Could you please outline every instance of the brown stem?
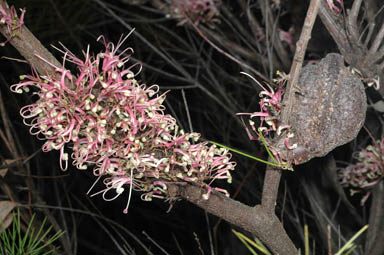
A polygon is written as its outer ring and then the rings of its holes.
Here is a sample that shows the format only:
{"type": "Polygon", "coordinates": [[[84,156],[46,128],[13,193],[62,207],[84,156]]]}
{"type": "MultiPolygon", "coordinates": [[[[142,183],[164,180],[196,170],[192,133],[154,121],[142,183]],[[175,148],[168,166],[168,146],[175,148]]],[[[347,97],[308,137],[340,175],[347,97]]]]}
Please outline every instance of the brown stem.
{"type": "MultiPolygon", "coordinates": [[[[236,198],[246,183],[247,181],[254,171],[256,167],[257,163],[254,163],[250,169],[248,170],[247,174],[243,177],[241,182],[238,186],[235,192],[231,197],[233,198],[231,199],[236,199],[236,198]]],[[[213,228],[213,235],[215,246],[215,254],[218,254],[218,240],[217,236],[218,230],[220,225],[223,220],[222,218],[219,218],[213,228]]],[[[260,157],[262,156],[260,152],[258,156],[256,157],[260,157]]]]}
{"type": "MultiPolygon", "coordinates": [[[[40,42],[28,29],[27,27],[23,25],[20,30],[17,30],[17,35],[12,37],[9,42],[29,63],[32,66],[36,69],[36,71],[43,75],[51,73],[55,74],[55,68],[50,65],[36,56],[38,55],[46,60],[50,63],[59,68],[61,65],[56,59],[40,42]]],[[[29,195],[32,193],[33,198],[38,201],[42,203],[42,198],[40,197],[30,176],[30,170],[28,166],[26,167],[22,166],[21,168],[24,173],[29,177],[25,179],[27,185],[30,192],[29,195]]],[[[56,232],[60,231],[61,229],[58,223],[48,209],[44,209],[44,212],[52,224],[56,232]]],[[[65,251],[70,252],[71,250],[70,245],[64,237],[63,235],[58,239],[60,239],[65,251]]],[[[8,34],[7,25],[0,25],[0,33],[4,35],[4,37],[9,38],[11,35],[8,34]]],[[[3,0],[0,0],[0,6],[4,8],[9,14],[10,12],[8,6],[3,0]]],[[[21,156],[17,154],[16,158],[21,158],[21,156]]],[[[19,24],[19,20],[16,20],[17,24],[19,24]]],[[[18,153],[16,150],[14,153],[18,153]]]]}
{"type": "Polygon", "coordinates": [[[184,185],[169,185],[169,195],[177,197],[182,197],[210,213],[221,217],[225,220],[232,224],[240,227],[248,231],[256,236],[276,255],[296,255],[297,253],[295,246],[287,235],[281,223],[274,213],[269,212],[259,205],[254,207],[250,207],[232,199],[228,198],[221,194],[213,192],[208,200],[203,200],[202,196],[204,192],[201,188],[188,184],[184,185]]]}
{"type": "Polygon", "coordinates": [[[275,212],[275,207],[277,199],[279,185],[282,172],[282,170],[268,165],[266,171],[263,188],[261,205],[263,209],[264,209],[272,214],[276,213],[275,212]]]}

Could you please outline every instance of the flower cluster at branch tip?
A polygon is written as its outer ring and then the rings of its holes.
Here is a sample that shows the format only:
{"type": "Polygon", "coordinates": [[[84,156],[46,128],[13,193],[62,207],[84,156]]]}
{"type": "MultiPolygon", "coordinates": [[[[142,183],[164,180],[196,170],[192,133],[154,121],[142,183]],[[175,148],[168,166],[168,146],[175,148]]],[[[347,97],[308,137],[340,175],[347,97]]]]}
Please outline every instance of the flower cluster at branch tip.
{"type": "Polygon", "coordinates": [[[210,186],[215,179],[225,179],[231,183],[230,171],[234,169],[235,163],[230,161],[231,156],[227,150],[202,142],[198,142],[200,135],[196,133],[186,133],[177,126],[175,118],[164,113],[165,108],[162,104],[166,94],[160,94],[158,85],[147,86],[138,82],[135,78],[142,66],[138,63],[128,65],[133,49],[129,48],[120,51],[119,49],[128,36],[120,40],[116,46],[108,41],[107,43],[102,35],[98,40],[104,40],[105,50],[95,56],[90,55],[88,47],[82,60],[63,46],[63,65],[55,68],[57,73],[42,75],[35,74],[22,76],[20,83],[10,86],[13,92],[20,93],[29,91],[32,86],[38,89],[34,93],[39,99],[33,104],[25,106],[20,111],[25,123],[30,126],[30,133],[45,141],[42,151],[60,150],[60,166],[64,171],[67,167],[69,156],[66,150],[72,149],[71,157],[75,166],[79,169],[87,169],[88,165],[94,165],[93,174],[99,178],[103,177],[106,188],[92,195],[103,193],[104,200],[110,200],[119,196],[124,190],[125,184],[130,187],[128,206],[132,189],[143,192],[142,199],[149,201],[153,198],[168,198],[167,184],[186,182],[197,184],[207,190],[204,198],[209,198],[212,188],[228,195],[227,191],[210,186]],[[69,61],[77,68],[76,74],[64,67],[69,61]],[[112,198],[107,198],[110,190],[116,190],[112,198]]]}
{"type": "Polygon", "coordinates": [[[24,9],[20,9],[21,13],[20,18],[18,18],[16,11],[14,7],[14,6],[3,8],[0,4],[0,25],[5,25],[7,26],[7,30],[8,36],[9,36],[5,42],[0,43],[0,46],[4,46],[7,42],[11,40],[11,38],[17,36],[16,29],[20,33],[21,33],[21,29],[23,24],[24,24],[24,16],[26,11],[24,7],[24,9]],[[9,14],[8,12],[9,9],[9,14]]]}
{"type": "Polygon", "coordinates": [[[369,188],[375,185],[379,180],[383,178],[384,172],[384,136],[382,139],[377,141],[358,152],[356,157],[357,163],[349,165],[345,168],[338,169],[338,175],[340,183],[342,186],[351,188],[351,193],[354,194],[358,190],[366,190],[367,192],[363,198],[361,202],[363,205],[370,194],[369,188]]]}
{"type": "Polygon", "coordinates": [[[209,23],[218,22],[219,20],[215,17],[219,15],[220,8],[222,3],[221,0],[171,0],[168,4],[168,12],[167,16],[180,20],[178,25],[182,25],[186,23],[190,19],[194,24],[205,23],[209,23]]]}

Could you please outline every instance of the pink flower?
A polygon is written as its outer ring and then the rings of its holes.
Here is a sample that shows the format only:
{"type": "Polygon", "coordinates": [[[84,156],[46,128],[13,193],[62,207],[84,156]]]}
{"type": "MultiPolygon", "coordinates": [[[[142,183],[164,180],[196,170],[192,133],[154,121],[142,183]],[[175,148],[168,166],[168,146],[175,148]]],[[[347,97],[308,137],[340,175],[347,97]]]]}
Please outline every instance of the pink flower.
{"type": "Polygon", "coordinates": [[[18,93],[32,89],[39,98],[35,103],[22,108],[20,112],[24,119],[24,123],[30,126],[30,133],[46,141],[43,146],[43,151],[60,150],[60,165],[62,170],[66,170],[69,158],[67,151],[71,150],[72,163],[79,169],[85,170],[90,165],[94,165],[93,173],[99,179],[103,177],[106,188],[92,195],[103,193],[103,198],[108,201],[114,199],[123,193],[125,184],[130,186],[128,202],[123,212],[127,212],[132,190],[142,191],[144,200],[168,197],[167,184],[172,183],[190,182],[208,188],[216,178],[231,181],[230,171],[237,165],[230,161],[231,155],[225,150],[197,142],[200,136],[198,133],[186,133],[178,127],[174,118],[164,113],[165,108],[162,104],[165,99],[165,93],[160,94],[158,85],[147,86],[138,82],[135,78],[141,68],[140,63],[128,64],[134,49],[128,48],[119,52],[118,50],[127,38],[121,38],[117,45],[105,41],[104,37],[100,37],[104,42],[105,50],[95,56],[90,55],[88,46],[83,61],[63,46],[63,66],[55,67],[56,73],[41,76],[34,72],[30,75],[22,76],[19,83],[11,86],[12,91],[18,93]],[[73,73],[64,67],[68,62],[75,65],[78,72],[73,73]],[[117,193],[110,198],[107,197],[112,189],[117,193]]]}

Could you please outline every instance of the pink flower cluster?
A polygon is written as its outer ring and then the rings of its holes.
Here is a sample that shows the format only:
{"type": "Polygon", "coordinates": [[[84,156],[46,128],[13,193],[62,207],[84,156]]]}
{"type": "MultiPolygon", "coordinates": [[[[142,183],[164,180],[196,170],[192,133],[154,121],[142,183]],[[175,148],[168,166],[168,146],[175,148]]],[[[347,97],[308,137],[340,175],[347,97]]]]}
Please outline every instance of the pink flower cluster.
{"type": "Polygon", "coordinates": [[[90,56],[88,48],[84,59],[80,59],[63,46],[63,65],[55,68],[57,73],[42,75],[34,74],[22,76],[20,83],[10,86],[13,92],[20,93],[29,91],[31,87],[37,88],[33,93],[38,96],[37,102],[23,107],[20,112],[26,124],[30,126],[30,133],[46,141],[43,146],[43,151],[60,150],[60,167],[66,171],[69,158],[67,150],[72,149],[71,157],[73,164],[79,169],[86,169],[90,165],[94,165],[93,174],[103,179],[106,188],[92,195],[102,193],[104,200],[111,200],[123,193],[125,185],[130,186],[127,206],[124,211],[126,214],[132,190],[143,191],[142,199],[149,201],[153,198],[168,198],[167,185],[171,183],[191,182],[207,189],[204,199],[208,199],[212,189],[228,194],[225,190],[210,186],[215,179],[225,179],[231,183],[230,170],[234,169],[235,163],[230,161],[231,156],[227,150],[202,142],[198,142],[200,135],[196,133],[186,133],[178,127],[174,118],[164,112],[165,108],[162,104],[165,99],[165,93],[160,95],[158,85],[147,86],[138,82],[135,78],[142,66],[138,63],[127,65],[133,52],[132,47],[119,51],[120,47],[128,36],[118,42],[117,46],[104,40],[105,50],[95,56],[90,56]],[[63,66],[69,61],[78,69],[75,75],[63,66]],[[111,198],[106,198],[110,190],[116,191],[111,198]]]}
{"type": "Polygon", "coordinates": [[[171,0],[169,11],[170,11],[169,15],[173,18],[182,20],[177,25],[182,25],[186,23],[189,18],[195,24],[212,22],[219,21],[213,17],[220,15],[219,12],[221,5],[221,0],[171,0]]]}
{"type": "Polygon", "coordinates": [[[24,23],[24,17],[26,10],[24,9],[20,9],[21,13],[20,18],[18,18],[16,11],[14,7],[14,6],[3,8],[0,4],[0,25],[6,25],[7,27],[8,36],[9,36],[5,42],[0,43],[0,46],[4,46],[12,37],[16,36],[15,32],[13,31],[18,30],[20,34],[21,28],[24,23]],[[7,9],[9,9],[9,13],[8,11],[7,9]]]}
{"type": "Polygon", "coordinates": [[[361,189],[367,189],[371,187],[377,183],[383,176],[384,172],[384,136],[382,139],[377,141],[372,145],[367,146],[366,148],[361,150],[356,156],[357,162],[356,164],[351,164],[345,168],[339,169],[338,174],[341,185],[361,189]]]}
{"type": "MultiPolygon", "coordinates": [[[[259,129],[263,134],[264,135],[268,135],[272,131],[277,131],[281,132],[281,126],[279,130],[278,129],[278,115],[280,114],[282,106],[281,103],[283,92],[283,82],[280,82],[278,86],[276,91],[270,86],[266,83],[267,88],[265,87],[250,75],[243,73],[248,76],[256,82],[263,90],[259,93],[260,101],[259,100],[260,111],[251,113],[239,113],[236,115],[246,115],[250,116],[249,124],[254,133],[258,134],[259,129]],[[251,119],[255,118],[255,117],[260,119],[259,128],[255,128],[255,121],[251,119]]],[[[249,136],[251,140],[258,140],[260,137],[253,137],[250,133],[248,129],[247,131],[249,136]]]]}
{"type": "Polygon", "coordinates": [[[265,83],[265,87],[254,78],[247,73],[243,73],[256,82],[263,90],[259,93],[260,100],[259,103],[260,111],[251,113],[237,113],[237,115],[246,115],[250,116],[249,121],[249,125],[253,133],[246,126],[246,131],[251,141],[252,140],[257,140],[261,141],[267,145],[269,150],[271,151],[277,162],[284,169],[290,169],[290,163],[280,157],[278,150],[268,144],[269,139],[264,139],[259,136],[270,136],[272,139],[276,134],[277,136],[284,135],[284,146],[289,150],[295,149],[298,145],[295,143],[291,144],[291,139],[294,138],[294,133],[290,131],[290,125],[281,125],[278,120],[282,109],[282,100],[285,86],[288,79],[287,75],[278,71],[277,74],[278,78],[273,80],[277,85],[276,89],[272,88],[269,84],[265,83]],[[258,129],[253,118],[257,118],[258,124],[259,122],[258,129]]]}

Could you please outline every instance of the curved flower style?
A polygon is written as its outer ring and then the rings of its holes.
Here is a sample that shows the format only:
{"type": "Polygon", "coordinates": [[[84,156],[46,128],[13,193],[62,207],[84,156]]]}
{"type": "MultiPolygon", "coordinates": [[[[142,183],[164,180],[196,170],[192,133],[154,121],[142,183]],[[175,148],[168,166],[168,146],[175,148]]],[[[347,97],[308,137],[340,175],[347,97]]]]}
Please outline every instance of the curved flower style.
{"type": "MultiPolygon", "coordinates": [[[[229,161],[231,157],[227,150],[211,146],[204,142],[195,144],[201,135],[195,133],[186,133],[178,127],[174,118],[164,112],[165,108],[162,104],[166,94],[159,94],[159,86],[153,85],[148,87],[135,79],[134,69],[141,70],[141,65],[137,63],[126,66],[134,49],[130,48],[117,52],[128,36],[120,40],[116,46],[108,41],[107,43],[102,35],[98,40],[104,40],[105,50],[95,56],[90,56],[88,47],[84,60],[78,58],[65,47],[60,51],[64,54],[62,67],[56,67],[56,74],[39,75],[35,72],[31,75],[22,76],[20,83],[10,86],[13,92],[21,93],[33,87],[37,88],[36,94],[39,98],[36,103],[22,107],[20,112],[24,119],[24,123],[30,126],[30,133],[46,141],[42,147],[43,151],[60,150],[60,167],[66,171],[69,158],[67,149],[72,148],[71,158],[78,169],[87,169],[87,165],[94,165],[93,173],[100,178],[104,176],[105,189],[94,194],[102,193],[105,200],[112,200],[122,193],[126,184],[130,186],[130,195],[132,189],[144,192],[142,199],[150,201],[153,197],[168,198],[167,183],[191,182],[206,188],[208,193],[203,198],[208,198],[212,189],[210,185],[216,179],[225,179],[231,181],[230,170],[234,169],[235,163],[229,161]],[[70,62],[76,66],[78,73],[74,74],[63,67],[66,62],[70,62]],[[117,193],[110,199],[105,194],[112,189],[117,193]]],[[[213,188],[227,194],[224,190],[213,188]]]]}

